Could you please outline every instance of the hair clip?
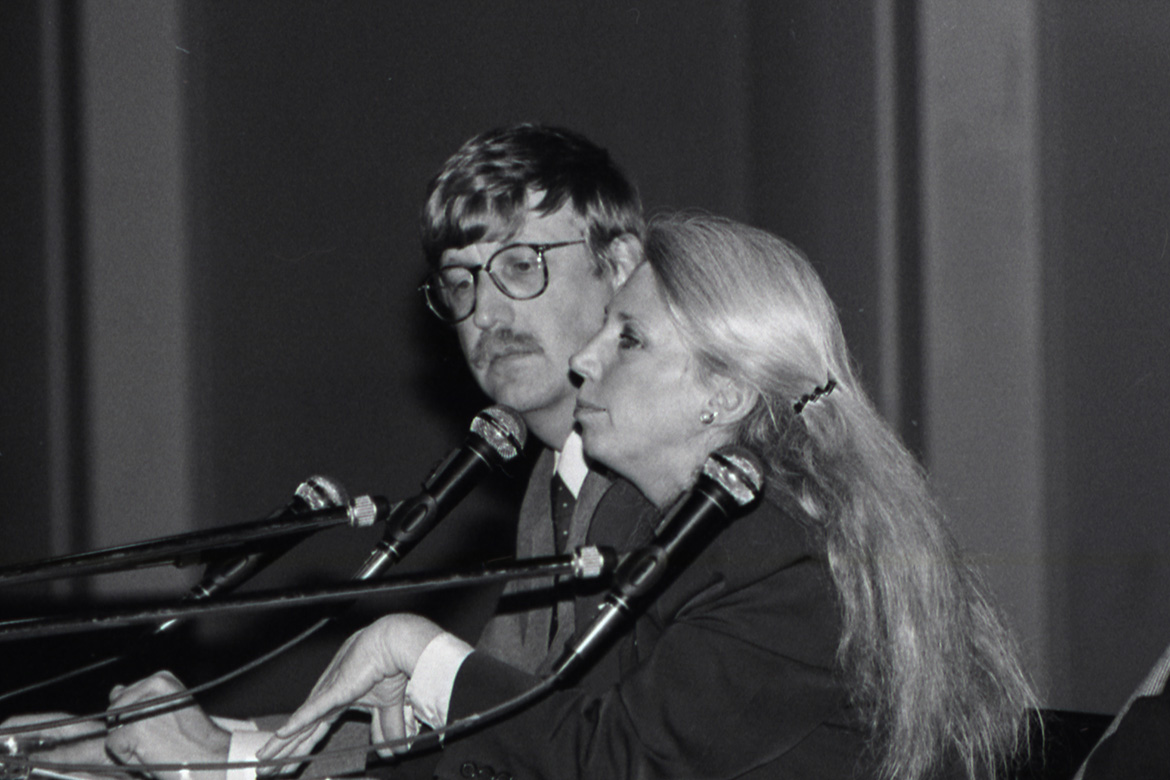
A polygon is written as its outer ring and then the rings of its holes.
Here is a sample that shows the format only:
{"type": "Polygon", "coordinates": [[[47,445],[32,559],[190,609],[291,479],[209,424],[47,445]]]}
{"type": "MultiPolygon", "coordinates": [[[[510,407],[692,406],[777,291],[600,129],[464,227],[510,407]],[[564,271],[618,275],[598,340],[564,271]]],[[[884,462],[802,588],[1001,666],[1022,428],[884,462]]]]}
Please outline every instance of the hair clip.
{"type": "Polygon", "coordinates": [[[830,376],[824,386],[815,387],[812,393],[802,395],[800,399],[794,403],[793,407],[796,414],[801,414],[806,405],[819,400],[833,391],[837,384],[836,380],[830,376]]]}

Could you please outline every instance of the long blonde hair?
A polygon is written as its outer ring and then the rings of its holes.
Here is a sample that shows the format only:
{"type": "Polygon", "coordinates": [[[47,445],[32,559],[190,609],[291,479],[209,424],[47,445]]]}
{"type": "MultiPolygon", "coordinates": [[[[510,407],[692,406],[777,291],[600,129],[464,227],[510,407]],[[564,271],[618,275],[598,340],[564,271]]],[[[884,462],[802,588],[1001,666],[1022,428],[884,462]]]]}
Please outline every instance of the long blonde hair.
{"type": "Polygon", "coordinates": [[[759,400],[737,431],[738,442],[755,450],[767,462],[771,487],[785,493],[800,506],[824,542],[844,620],[837,658],[855,704],[869,727],[874,758],[880,777],[913,779],[960,767],[970,779],[997,775],[1026,741],[1028,708],[1035,705],[1035,696],[1018,662],[1014,645],[973,570],[962,560],[928,488],[924,471],[875,409],[854,374],[836,311],[816,273],[798,249],[769,233],[722,218],[691,214],[658,216],[649,223],[645,251],[670,310],[705,371],[731,378],[758,392],[759,400]]]}

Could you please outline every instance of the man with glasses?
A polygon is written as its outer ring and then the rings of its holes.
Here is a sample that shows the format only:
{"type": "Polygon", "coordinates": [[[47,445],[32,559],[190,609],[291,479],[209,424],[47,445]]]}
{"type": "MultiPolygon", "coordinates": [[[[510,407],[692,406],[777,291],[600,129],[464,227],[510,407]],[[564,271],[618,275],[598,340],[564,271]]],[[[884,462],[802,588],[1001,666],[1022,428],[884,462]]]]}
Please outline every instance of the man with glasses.
{"type": "MultiPolygon", "coordinates": [[[[518,557],[552,554],[584,544],[592,515],[611,483],[586,467],[572,423],[576,397],[567,362],[601,327],[608,301],[639,259],[643,219],[636,191],[604,150],[580,136],[561,129],[523,125],[477,135],[454,154],[432,180],[422,215],[422,250],[432,270],[423,286],[428,304],[439,319],[452,325],[475,379],[488,396],[519,411],[531,432],[548,449],[536,462],[521,509],[517,548],[518,557]]],[[[512,602],[532,602],[531,590],[547,589],[548,583],[525,582],[509,586],[499,614],[487,625],[479,647],[527,671],[537,671],[546,659],[555,658],[575,625],[571,593],[561,599],[557,608],[544,602],[536,609],[511,609],[512,602]]]]}
{"type": "MultiPolygon", "coordinates": [[[[517,544],[518,558],[552,554],[584,544],[592,517],[604,498],[607,510],[633,517],[649,507],[633,488],[588,469],[572,424],[576,396],[567,361],[600,329],[608,301],[639,260],[643,220],[637,191],[602,149],[575,133],[555,128],[521,125],[474,136],[448,160],[431,182],[422,215],[422,246],[431,271],[422,287],[426,302],[437,318],[454,329],[473,376],[489,398],[518,410],[531,433],[547,448],[536,461],[521,508],[517,544]]],[[[478,647],[525,672],[539,672],[557,659],[576,623],[574,593],[550,589],[548,581],[510,584],[478,647]]],[[[111,732],[105,747],[126,763],[247,760],[266,738],[263,732],[234,731],[230,736],[195,707],[132,723],[111,732]]],[[[443,634],[428,646],[411,694],[416,710],[430,724],[444,723],[454,670],[471,647],[443,634]]],[[[111,694],[112,707],[182,689],[174,678],[162,672],[111,694]]],[[[595,673],[599,686],[617,679],[609,661],[595,673]]],[[[309,773],[339,773],[341,767],[312,765],[309,773]]]]}

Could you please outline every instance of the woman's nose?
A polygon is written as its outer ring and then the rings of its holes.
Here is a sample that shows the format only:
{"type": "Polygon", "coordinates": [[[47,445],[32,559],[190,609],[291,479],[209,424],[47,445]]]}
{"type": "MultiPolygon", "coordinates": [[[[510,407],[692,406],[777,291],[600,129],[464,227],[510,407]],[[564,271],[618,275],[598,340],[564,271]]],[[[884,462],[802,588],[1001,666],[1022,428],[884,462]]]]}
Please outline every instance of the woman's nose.
{"type": "Polygon", "coordinates": [[[598,333],[570,358],[569,364],[572,373],[578,376],[582,381],[586,380],[597,381],[601,371],[601,363],[599,355],[599,342],[602,334],[598,333]]]}

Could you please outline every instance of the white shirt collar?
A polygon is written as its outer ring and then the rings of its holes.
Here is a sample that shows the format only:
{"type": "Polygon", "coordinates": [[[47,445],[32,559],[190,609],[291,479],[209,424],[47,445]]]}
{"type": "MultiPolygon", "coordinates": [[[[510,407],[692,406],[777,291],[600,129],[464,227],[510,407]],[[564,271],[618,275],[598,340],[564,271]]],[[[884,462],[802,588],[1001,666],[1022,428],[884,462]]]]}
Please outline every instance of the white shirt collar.
{"type": "Polygon", "coordinates": [[[584,458],[582,440],[579,434],[574,430],[566,440],[560,451],[554,454],[554,468],[574,496],[577,497],[589,471],[584,458]]]}

